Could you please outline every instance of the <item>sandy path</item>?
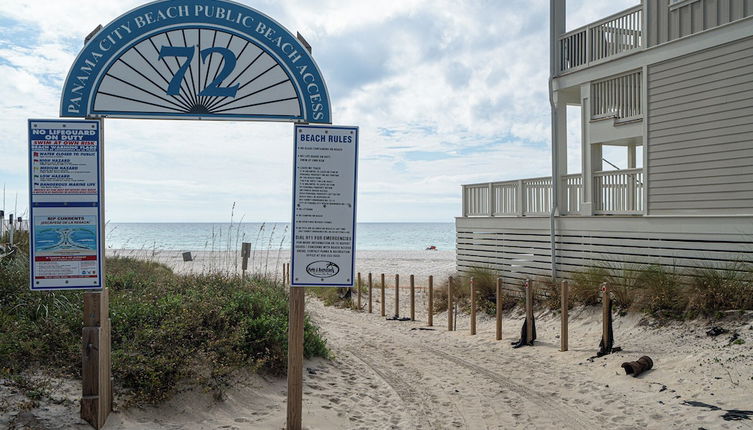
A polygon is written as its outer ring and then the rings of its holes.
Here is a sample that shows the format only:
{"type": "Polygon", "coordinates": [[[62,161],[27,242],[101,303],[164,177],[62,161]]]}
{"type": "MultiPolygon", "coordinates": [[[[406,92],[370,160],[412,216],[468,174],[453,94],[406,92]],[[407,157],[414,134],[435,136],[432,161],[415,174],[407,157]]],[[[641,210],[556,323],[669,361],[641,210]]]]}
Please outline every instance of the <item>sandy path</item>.
{"type": "MultiPolygon", "coordinates": [[[[523,316],[515,313],[505,317],[503,342],[494,341],[494,324],[491,318],[482,315],[476,337],[468,334],[468,316],[459,317],[457,332],[446,332],[446,313],[435,316],[435,330],[425,330],[425,312],[421,306],[417,311],[418,322],[395,322],[378,316],[378,305],[374,314],[329,308],[310,300],[307,309],[323,328],[340,365],[359,368],[358,376],[342,394],[345,398],[356,393],[379,399],[378,404],[347,403],[339,411],[353,423],[348,428],[438,429],[443,428],[487,429],[507,428],[714,429],[753,428],[751,420],[723,420],[722,415],[728,410],[753,410],[753,350],[750,345],[725,345],[729,336],[710,338],[704,334],[705,329],[697,323],[679,327],[650,328],[636,315],[615,319],[616,345],[621,345],[625,351],[591,361],[586,360],[596,353],[600,332],[599,311],[595,309],[577,310],[572,318],[570,352],[559,352],[559,318],[547,311],[538,312],[538,340],[535,348],[512,349],[510,342],[516,339],[523,316]],[[635,360],[645,353],[654,359],[655,369],[638,378],[627,377],[619,366],[622,362],[635,360]],[[716,406],[721,409],[689,406],[685,401],[698,401],[716,406]]],[[[753,326],[739,322],[731,324],[748,338],[753,337],[753,326]]],[[[408,301],[401,291],[401,315],[408,315],[408,301]]],[[[394,303],[389,293],[386,300],[389,315],[394,303]]]]}

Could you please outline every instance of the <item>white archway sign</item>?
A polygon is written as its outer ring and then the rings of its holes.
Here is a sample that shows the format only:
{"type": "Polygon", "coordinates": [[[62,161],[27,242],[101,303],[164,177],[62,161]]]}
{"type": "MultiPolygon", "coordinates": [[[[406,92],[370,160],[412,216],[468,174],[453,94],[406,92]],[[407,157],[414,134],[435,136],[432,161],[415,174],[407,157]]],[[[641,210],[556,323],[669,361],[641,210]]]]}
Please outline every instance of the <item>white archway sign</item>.
{"type": "MultiPolygon", "coordinates": [[[[176,119],[256,121],[285,121],[303,125],[294,132],[297,151],[313,149],[301,145],[314,133],[322,136],[313,150],[338,151],[342,148],[326,148],[326,144],[348,144],[353,164],[346,169],[351,181],[343,187],[353,193],[352,203],[341,203],[351,210],[350,218],[339,216],[351,223],[351,250],[355,240],[355,187],[358,127],[335,127],[316,130],[315,124],[331,124],[331,105],[326,84],[310,52],[310,46],[271,18],[252,8],[227,0],[159,0],[131,10],[90,34],[68,73],[61,96],[60,114],[61,120],[29,120],[31,210],[52,220],[48,224],[60,222],[54,208],[67,215],[66,222],[80,222],[76,231],[99,230],[96,260],[103,260],[104,241],[102,184],[87,188],[77,187],[89,194],[73,192],[67,198],[65,187],[77,182],[72,176],[67,184],[56,184],[45,172],[45,156],[51,157],[70,136],[80,140],[68,162],[73,165],[76,158],[97,157],[99,166],[88,170],[89,177],[103,178],[101,129],[105,118],[176,119]],[[95,121],[66,121],[65,118],[82,118],[95,121]],[[82,225],[96,219],[97,228],[82,225]],[[95,130],[86,133],[73,131],[88,128],[95,130]]],[[[96,428],[103,426],[112,407],[109,310],[107,289],[103,287],[103,270],[99,270],[96,280],[89,281],[88,287],[102,291],[85,295],[84,305],[82,417],[96,428]]],[[[288,407],[287,428],[301,428],[304,288],[291,288],[289,324],[288,407]]],[[[323,280],[339,272],[331,269],[337,265],[319,261],[305,266],[309,276],[323,280]]],[[[341,156],[332,158],[332,164],[340,165],[349,158],[341,156]]],[[[308,167],[304,182],[311,183],[311,171],[318,169],[308,167]]],[[[352,285],[352,249],[350,266],[346,281],[352,285]]],[[[322,205],[320,200],[318,204],[330,211],[339,203],[322,205]]],[[[32,261],[32,290],[36,278],[32,261]]],[[[65,288],[48,282],[49,289],[65,288]]],[[[68,234],[71,229],[64,226],[58,230],[68,234]]],[[[296,218],[294,205],[294,232],[296,218]]]]}
{"type": "Polygon", "coordinates": [[[213,119],[331,123],[331,108],[326,85],[317,66],[306,47],[296,37],[274,20],[254,9],[226,0],[203,1],[199,0],[161,0],[139,7],[120,16],[91,36],[71,67],[63,88],[60,109],[60,117],[115,118],[213,119]]]}

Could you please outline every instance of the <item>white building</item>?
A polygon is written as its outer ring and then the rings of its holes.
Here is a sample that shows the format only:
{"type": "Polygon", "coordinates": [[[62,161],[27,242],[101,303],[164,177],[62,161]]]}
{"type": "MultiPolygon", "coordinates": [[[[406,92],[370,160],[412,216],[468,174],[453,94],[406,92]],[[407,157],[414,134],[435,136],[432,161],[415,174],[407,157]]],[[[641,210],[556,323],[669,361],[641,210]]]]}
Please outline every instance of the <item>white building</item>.
{"type": "Polygon", "coordinates": [[[565,33],[565,0],[552,0],[551,18],[553,177],[463,185],[462,217],[456,218],[458,270],[479,266],[492,267],[513,278],[556,275],[560,278],[589,266],[637,263],[661,264],[682,268],[719,266],[738,261],[753,262],[753,0],[644,0],[635,7],[565,33]],[[581,173],[567,172],[567,105],[581,106],[581,173]],[[603,151],[620,147],[628,168],[615,169],[603,162],[603,151]]]}

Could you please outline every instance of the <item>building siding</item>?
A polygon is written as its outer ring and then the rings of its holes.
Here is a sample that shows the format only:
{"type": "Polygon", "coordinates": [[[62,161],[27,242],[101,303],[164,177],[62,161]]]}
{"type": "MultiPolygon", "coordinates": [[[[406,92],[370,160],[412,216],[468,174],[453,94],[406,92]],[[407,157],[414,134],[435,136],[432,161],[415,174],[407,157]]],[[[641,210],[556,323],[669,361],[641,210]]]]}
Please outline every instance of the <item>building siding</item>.
{"type": "Polygon", "coordinates": [[[753,0],[699,0],[683,2],[671,8],[668,0],[645,0],[648,17],[647,21],[648,41],[648,46],[653,46],[693,34],[748,17],[753,14],[753,0]]]}
{"type": "MultiPolygon", "coordinates": [[[[624,268],[639,268],[645,265],[661,265],[672,271],[677,270],[682,272],[711,267],[734,267],[738,263],[753,263],[753,225],[747,217],[722,216],[718,217],[617,217],[562,217],[558,219],[555,242],[558,277],[566,279],[591,267],[610,267],[617,270],[624,268]]],[[[551,246],[548,219],[543,217],[478,217],[480,218],[456,218],[456,235],[457,269],[461,272],[468,272],[477,267],[491,268],[499,273],[508,285],[527,279],[549,278],[551,274],[551,246]]]]}
{"type": "Polygon", "coordinates": [[[753,37],[717,48],[696,53],[650,66],[648,70],[648,153],[648,210],[650,215],[695,214],[753,214],[753,37]]]}

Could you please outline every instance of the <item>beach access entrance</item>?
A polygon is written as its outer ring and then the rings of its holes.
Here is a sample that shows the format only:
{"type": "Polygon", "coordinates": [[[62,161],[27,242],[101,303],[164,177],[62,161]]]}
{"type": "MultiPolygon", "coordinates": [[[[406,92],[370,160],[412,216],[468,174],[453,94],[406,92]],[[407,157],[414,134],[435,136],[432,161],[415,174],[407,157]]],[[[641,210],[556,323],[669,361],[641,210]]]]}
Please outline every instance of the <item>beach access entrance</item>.
{"type": "MultiPolygon", "coordinates": [[[[103,427],[112,408],[109,301],[105,280],[104,135],[104,118],[269,121],[294,123],[295,161],[291,284],[295,287],[316,286],[353,286],[353,248],[355,241],[355,205],[358,127],[332,126],[331,105],[325,81],[311,54],[311,47],[300,34],[295,35],[271,18],[254,9],[226,0],[160,0],[135,8],[89,34],[69,72],[62,91],[59,119],[29,119],[32,268],[31,285],[32,290],[85,289],[82,358],[83,389],[80,415],[96,429],[103,427]]],[[[304,304],[304,288],[290,288],[287,429],[301,429],[304,304]]]]}

